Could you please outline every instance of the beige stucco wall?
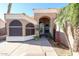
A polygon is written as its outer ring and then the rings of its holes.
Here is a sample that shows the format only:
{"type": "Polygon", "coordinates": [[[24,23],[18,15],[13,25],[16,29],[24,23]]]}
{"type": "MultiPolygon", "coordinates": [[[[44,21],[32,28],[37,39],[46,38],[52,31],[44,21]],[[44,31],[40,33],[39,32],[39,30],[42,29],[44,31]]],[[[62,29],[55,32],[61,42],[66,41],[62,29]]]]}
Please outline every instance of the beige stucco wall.
{"type": "Polygon", "coordinates": [[[4,21],[0,19],[0,29],[5,27],[5,21],[4,21]]]}
{"type": "Polygon", "coordinates": [[[5,35],[6,34],[5,25],[5,21],[4,21],[0,19],[0,36],[5,35]]]}

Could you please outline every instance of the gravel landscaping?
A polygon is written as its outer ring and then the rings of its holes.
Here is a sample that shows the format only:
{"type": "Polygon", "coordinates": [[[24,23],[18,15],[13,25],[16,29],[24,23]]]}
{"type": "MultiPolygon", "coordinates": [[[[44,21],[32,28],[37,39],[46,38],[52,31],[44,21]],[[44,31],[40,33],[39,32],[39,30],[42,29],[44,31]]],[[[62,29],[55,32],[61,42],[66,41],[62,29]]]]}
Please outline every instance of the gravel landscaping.
{"type": "Polygon", "coordinates": [[[65,46],[63,44],[59,44],[59,45],[55,43],[57,42],[52,41],[54,40],[48,39],[48,40],[54,49],[57,55],[60,56],[71,56],[72,54],[70,50],[65,46]]]}

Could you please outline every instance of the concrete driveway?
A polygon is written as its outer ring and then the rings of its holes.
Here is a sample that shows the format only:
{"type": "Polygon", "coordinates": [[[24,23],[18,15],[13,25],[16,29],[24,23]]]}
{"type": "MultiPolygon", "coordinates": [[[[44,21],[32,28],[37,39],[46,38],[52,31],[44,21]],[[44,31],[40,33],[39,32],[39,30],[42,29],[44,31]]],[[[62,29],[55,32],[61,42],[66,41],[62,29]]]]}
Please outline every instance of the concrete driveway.
{"type": "Polygon", "coordinates": [[[51,48],[51,46],[47,39],[46,38],[42,38],[39,40],[31,40],[23,42],[4,42],[0,43],[0,55],[3,56],[57,56],[56,52],[54,50],[52,46],[51,48]]]}

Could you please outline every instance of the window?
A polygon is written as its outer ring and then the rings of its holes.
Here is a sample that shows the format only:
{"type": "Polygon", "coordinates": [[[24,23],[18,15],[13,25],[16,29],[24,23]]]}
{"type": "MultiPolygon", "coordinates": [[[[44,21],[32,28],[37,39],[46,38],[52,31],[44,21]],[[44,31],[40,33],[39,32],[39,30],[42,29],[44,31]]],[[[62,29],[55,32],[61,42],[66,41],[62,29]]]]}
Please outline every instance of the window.
{"type": "Polygon", "coordinates": [[[22,36],[22,25],[20,21],[16,20],[15,20],[11,22],[9,26],[9,36],[22,36]]]}
{"type": "Polygon", "coordinates": [[[30,23],[26,25],[26,36],[30,35],[34,35],[35,31],[34,25],[31,23],[30,23]]]}

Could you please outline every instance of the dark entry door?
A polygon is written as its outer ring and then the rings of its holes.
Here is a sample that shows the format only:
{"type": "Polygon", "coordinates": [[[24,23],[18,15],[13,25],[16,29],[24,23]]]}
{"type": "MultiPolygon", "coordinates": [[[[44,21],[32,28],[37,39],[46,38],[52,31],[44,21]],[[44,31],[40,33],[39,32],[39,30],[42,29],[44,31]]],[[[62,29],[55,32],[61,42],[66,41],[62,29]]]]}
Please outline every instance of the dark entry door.
{"type": "Polygon", "coordinates": [[[47,35],[49,32],[49,24],[45,24],[45,25],[44,29],[45,27],[44,33],[47,35]]]}

